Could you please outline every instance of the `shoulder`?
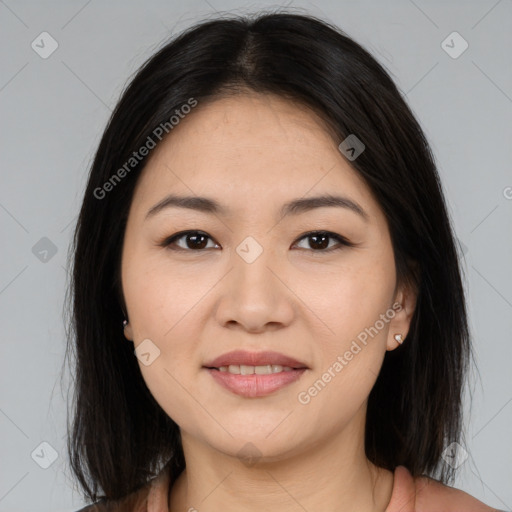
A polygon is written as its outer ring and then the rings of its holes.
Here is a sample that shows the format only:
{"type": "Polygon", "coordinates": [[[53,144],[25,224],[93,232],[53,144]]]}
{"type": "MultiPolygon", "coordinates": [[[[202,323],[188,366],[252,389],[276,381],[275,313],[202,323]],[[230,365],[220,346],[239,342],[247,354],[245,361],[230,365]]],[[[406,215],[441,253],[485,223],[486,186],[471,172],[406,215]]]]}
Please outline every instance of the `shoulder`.
{"type": "Polygon", "coordinates": [[[394,482],[391,500],[385,512],[502,512],[488,506],[466,492],[446,485],[430,477],[422,476],[413,478],[408,469],[403,466],[398,466],[394,472],[394,482]]]}
{"type": "Polygon", "coordinates": [[[153,478],[144,486],[138,490],[118,500],[107,502],[104,498],[75,512],[156,512],[169,511],[167,506],[170,487],[170,471],[168,466],[165,466],[157,476],[153,478]]]}
{"type": "Polygon", "coordinates": [[[87,506],[76,511],[77,512],[102,512],[106,509],[103,500],[101,500],[93,504],[87,506]]]}
{"type": "Polygon", "coordinates": [[[459,489],[449,486],[429,477],[423,476],[415,479],[416,493],[416,512],[423,512],[437,511],[456,512],[461,511],[468,512],[500,512],[495,509],[490,507],[471,495],[459,489]]]}
{"type": "Polygon", "coordinates": [[[76,511],[77,512],[147,512],[147,497],[151,486],[146,486],[117,500],[110,500],[108,501],[104,498],[76,511]]]}

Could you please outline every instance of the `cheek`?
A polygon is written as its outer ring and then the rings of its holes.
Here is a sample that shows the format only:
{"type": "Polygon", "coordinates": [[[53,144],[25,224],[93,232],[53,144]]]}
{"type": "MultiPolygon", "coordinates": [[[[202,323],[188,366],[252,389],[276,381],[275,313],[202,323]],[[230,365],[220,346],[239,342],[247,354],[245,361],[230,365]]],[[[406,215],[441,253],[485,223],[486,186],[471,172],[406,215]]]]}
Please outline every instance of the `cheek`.
{"type": "Polygon", "coordinates": [[[181,427],[185,425],[188,432],[194,432],[198,425],[208,425],[211,418],[207,417],[205,411],[195,399],[191,398],[190,392],[195,396],[199,396],[195,390],[191,389],[191,382],[189,377],[180,371],[180,365],[171,363],[167,353],[163,353],[152,365],[147,367],[140,365],[142,376],[152,396],[166,414],[168,416],[181,427]]]}
{"type": "Polygon", "coordinates": [[[364,402],[374,384],[381,367],[385,353],[390,320],[394,317],[394,311],[390,310],[395,284],[394,264],[391,253],[381,254],[379,258],[374,257],[371,261],[365,261],[363,257],[349,269],[340,270],[329,279],[323,282],[325,287],[313,310],[321,312],[319,315],[326,327],[316,338],[317,350],[320,362],[308,384],[317,383],[318,397],[311,400],[320,409],[326,408],[322,413],[335,416],[338,412],[329,410],[329,405],[343,398],[340,404],[340,409],[354,412],[364,402]]]}
{"type": "Polygon", "coordinates": [[[187,316],[200,296],[198,289],[203,287],[194,286],[192,282],[174,268],[168,268],[159,260],[150,256],[133,256],[126,264],[123,270],[123,288],[136,341],[146,338],[158,339],[162,345],[172,336],[176,326],[187,316]]]}
{"type": "Polygon", "coordinates": [[[201,338],[193,331],[195,322],[190,322],[193,306],[198,300],[197,292],[191,295],[184,292],[187,287],[180,286],[176,273],[163,273],[148,265],[138,267],[134,264],[126,268],[126,279],[125,296],[130,312],[130,321],[132,325],[134,340],[134,348],[137,353],[139,367],[143,378],[152,395],[169,416],[176,420],[173,413],[190,409],[190,399],[184,389],[189,387],[192,373],[198,363],[193,357],[198,348],[193,341],[201,338]]]}
{"type": "MultiPolygon", "coordinates": [[[[314,375],[304,385],[297,396],[298,412],[303,416],[306,423],[312,423],[312,431],[324,431],[329,430],[337,432],[352,422],[365,403],[376,381],[381,363],[381,359],[377,352],[364,349],[349,361],[341,362],[336,358],[314,375]]],[[[344,352],[340,350],[340,357],[344,352]]]]}
{"type": "Polygon", "coordinates": [[[381,281],[379,289],[372,281],[368,274],[362,275],[351,274],[351,276],[340,280],[338,287],[329,289],[326,294],[330,297],[322,311],[322,317],[335,334],[331,333],[315,337],[316,349],[319,363],[310,377],[301,388],[302,395],[297,397],[299,402],[310,418],[316,418],[328,425],[338,425],[348,423],[365,402],[373,387],[381,368],[386,351],[386,342],[391,316],[384,322],[381,315],[385,315],[392,296],[393,286],[381,281]]]}
{"type": "MultiPolygon", "coordinates": [[[[321,331],[326,333],[322,338],[331,348],[328,352],[341,350],[361,333],[372,326],[390,307],[395,285],[394,272],[387,267],[376,263],[371,265],[352,266],[322,280],[320,288],[310,288],[311,292],[304,300],[318,315],[326,328],[321,331]]],[[[381,334],[385,339],[385,331],[379,323],[381,334]]]]}

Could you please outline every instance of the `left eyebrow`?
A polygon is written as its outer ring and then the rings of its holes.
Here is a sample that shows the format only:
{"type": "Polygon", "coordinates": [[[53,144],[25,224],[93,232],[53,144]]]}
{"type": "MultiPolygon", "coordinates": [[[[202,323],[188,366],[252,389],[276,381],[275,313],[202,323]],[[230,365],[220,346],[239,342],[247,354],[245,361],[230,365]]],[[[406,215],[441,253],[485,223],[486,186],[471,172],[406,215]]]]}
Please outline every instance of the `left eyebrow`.
{"type": "MultiPolygon", "coordinates": [[[[326,194],[320,196],[296,199],[288,202],[283,205],[280,210],[281,218],[290,215],[298,215],[322,207],[339,207],[347,209],[359,215],[365,222],[369,222],[369,215],[358,203],[346,197],[326,194]]],[[[181,196],[170,194],[154,205],[147,213],[145,219],[154,216],[159,212],[167,208],[172,207],[191,209],[205,213],[216,214],[226,217],[232,215],[230,209],[222,205],[214,199],[200,196],[181,196]]]]}

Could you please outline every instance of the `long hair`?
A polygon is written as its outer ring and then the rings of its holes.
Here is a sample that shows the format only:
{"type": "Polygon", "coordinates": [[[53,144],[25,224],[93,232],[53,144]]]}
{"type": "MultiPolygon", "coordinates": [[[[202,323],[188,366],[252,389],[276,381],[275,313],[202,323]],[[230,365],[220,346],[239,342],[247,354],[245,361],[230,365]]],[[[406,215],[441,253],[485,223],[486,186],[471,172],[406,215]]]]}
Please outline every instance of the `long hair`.
{"type": "Polygon", "coordinates": [[[337,145],[353,133],[365,144],[365,151],[350,164],[370,188],[387,219],[393,246],[398,283],[413,283],[419,293],[406,342],[396,350],[387,352],[379,375],[368,398],[365,445],[367,459],[389,470],[404,464],[414,476],[425,474],[447,483],[454,479],[453,468],[443,462],[441,455],[446,445],[460,440],[462,428],[462,395],[471,349],[460,266],[454,236],[433,154],[422,130],[387,71],[369,53],[338,28],[311,16],[280,12],[202,21],[169,41],[141,66],[122,94],[104,132],[94,158],[72,242],[73,267],[69,289],[71,300],[67,350],[73,355],[75,381],[73,420],[67,445],[71,468],[89,500],[117,500],[141,488],[166,464],[171,468],[172,482],[186,466],[178,426],[155,401],[143,379],[131,344],[124,338],[122,324],[125,307],[120,284],[121,252],[126,222],[137,179],[148,158],[133,163],[130,159],[162,125],[171,130],[169,119],[192,98],[199,104],[246,91],[278,95],[319,114],[337,145]]]}

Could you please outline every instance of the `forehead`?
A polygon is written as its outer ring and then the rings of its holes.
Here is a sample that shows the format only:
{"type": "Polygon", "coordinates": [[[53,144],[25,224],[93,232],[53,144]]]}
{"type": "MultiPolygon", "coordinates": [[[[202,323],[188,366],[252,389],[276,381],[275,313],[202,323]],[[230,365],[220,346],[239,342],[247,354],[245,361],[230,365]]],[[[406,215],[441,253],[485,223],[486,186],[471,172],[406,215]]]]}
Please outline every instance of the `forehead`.
{"type": "Polygon", "coordinates": [[[231,210],[255,208],[269,202],[279,206],[293,198],[327,193],[348,196],[365,205],[367,211],[374,214],[377,207],[367,186],[338,150],[338,144],[327,131],[322,121],[311,110],[274,95],[245,94],[216,100],[204,105],[198,104],[191,113],[183,118],[153,151],[138,181],[133,206],[153,204],[170,192],[215,197],[223,204],[229,204],[231,210]]]}

